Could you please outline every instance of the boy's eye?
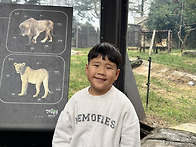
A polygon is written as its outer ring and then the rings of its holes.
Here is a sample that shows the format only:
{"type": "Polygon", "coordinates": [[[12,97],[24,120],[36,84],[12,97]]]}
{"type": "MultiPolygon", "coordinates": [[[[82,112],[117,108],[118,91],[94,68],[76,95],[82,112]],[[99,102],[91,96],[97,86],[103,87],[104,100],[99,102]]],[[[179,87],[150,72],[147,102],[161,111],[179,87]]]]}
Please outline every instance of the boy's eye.
{"type": "Polygon", "coordinates": [[[112,67],[107,67],[107,69],[112,69],[112,67]]]}
{"type": "Polygon", "coordinates": [[[98,64],[94,64],[93,66],[98,67],[98,64]]]}

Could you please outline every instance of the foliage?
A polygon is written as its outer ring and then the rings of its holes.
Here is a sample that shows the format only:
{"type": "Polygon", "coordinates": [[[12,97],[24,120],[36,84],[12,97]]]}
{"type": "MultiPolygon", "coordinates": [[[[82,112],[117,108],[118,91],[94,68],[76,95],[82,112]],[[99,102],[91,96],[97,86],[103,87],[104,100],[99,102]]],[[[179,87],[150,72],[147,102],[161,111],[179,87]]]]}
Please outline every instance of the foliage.
{"type": "Polygon", "coordinates": [[[98,18],[100,18],[100,7],[101,3],[100,0],[74,0],[74,8],[77,13],[78,17],[79,15],[81,19],[84,19],[85,18],[90,21],[93,21],[93,17],[98,18]]]}
{"type": "Polygon", "coordinates": [[[196,13],[196,4],[195,0],[184,0],[184,23],[186,23],[186,25],[191,27],[193,27],[191,28],[196,27],[196,15],[195,17],[196,13]]]}
{"type": "Polygon", "coordinates": [[[87,29],[87,28],[91,30],[95,31],[94,27],[89,23],[95,22],[94,18],[95,19],[100,19],[100,7],[101,3],[100,0],[74,0],[73,7],[74,11],[73,16],[74,14],[73,18],[74,18],[73,24],[77,24],[81,29],[82,31],[87,29]],[[82,21],[81,20],[83,21],[82,23],[85,21],[87,22],[85,24],[78,23],[82,21]]]}
{"type": "Polygon", "coordinates": [[[149,11],[149,7],[152,0],[131,0],[133,1],[129,1],[129,9],[128,11],[132,13],[130,14],[134,16],[138,16],[141,15],[139,16],[147,15],[148,11],[149,11]]]}
{"type": "Polygon", "coordinates": [[[182,44],[182,48],[184,48],[184,46],[191,31],[194,31],[196,28],[196,16],[195,18],[196,10],[196,5],[195,0],[163,0],[165,1],[159,0],[154,0],[150,8],[150,12],[147,21],[146,26],[147,24],[148,29],[153,30],[153,29],[160,30],[171,30],[176,34],[178,38],[181,42],[182,44]]]}
{"type": "Polygon", "coordinates": [[[91,32],[96,32],[96,31],[93,25],[88,22],[84,23],[86,24],[80,24],[80,27],[81,31],[86,32],[87,32],[87,30],[91,32]]]}
{"type": "Polygon", "coordinates": [[[154,0],[150,8],[149,17],[148,17],[146,25],[147,25],[149,30],[157,29],[158,30],[165,30],[169,29],[174,30],[175,26],[175,23],[179,21],[179,17],[180,16],[176,15],[176,11],[178,6],[176,3],[172,3],[171,0],[163,0],[165,1],[159,0],[154,0]]]}

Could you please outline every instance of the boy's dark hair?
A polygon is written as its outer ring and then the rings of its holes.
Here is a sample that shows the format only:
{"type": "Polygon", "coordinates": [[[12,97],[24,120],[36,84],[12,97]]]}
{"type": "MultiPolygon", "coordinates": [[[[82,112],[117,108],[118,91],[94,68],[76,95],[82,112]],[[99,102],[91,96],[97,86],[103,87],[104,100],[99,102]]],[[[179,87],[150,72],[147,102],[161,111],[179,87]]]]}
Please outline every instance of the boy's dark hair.
{"type": "Polygon", "coordinates": [[[109,60],[117,65],[117,70],[121,64],[122,60],[121,54],[120,53],[118,49],[113,45],[109,43],[105,42],[101,43],[100,43],[94,46],[90,51],[88,55],[88,63],[94,58],[99,57],[97,56],[101,55],[103,60],[105,60],[106,55],[107,56],[109,60]]]}

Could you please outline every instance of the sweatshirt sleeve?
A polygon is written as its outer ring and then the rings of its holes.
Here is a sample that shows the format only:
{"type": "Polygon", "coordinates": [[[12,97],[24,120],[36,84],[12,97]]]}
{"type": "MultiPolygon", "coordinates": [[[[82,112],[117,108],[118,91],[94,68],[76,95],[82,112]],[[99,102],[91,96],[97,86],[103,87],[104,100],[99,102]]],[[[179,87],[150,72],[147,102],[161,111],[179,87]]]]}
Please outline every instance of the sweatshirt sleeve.
{"type": "Polygon", "coordinates": [[[129,108],[128,110],[124,115],[123,123],[121,133],[120,147],[139,147],[141,146],[140,137],[140,127],[138,118],[136,113],[133,107],[134,106],[130,107],[129,108]]]}
{"type": "Polygon", "coordinates": [[[65,106],[65,108],[61,113],[57,122],[55,130],[53,137],[52,143],[52,147],[69,147],[71,139],[73,133],[73,129],[71,125],[71,119],[70,112],[68,110],[68,106],[65,106]]]}

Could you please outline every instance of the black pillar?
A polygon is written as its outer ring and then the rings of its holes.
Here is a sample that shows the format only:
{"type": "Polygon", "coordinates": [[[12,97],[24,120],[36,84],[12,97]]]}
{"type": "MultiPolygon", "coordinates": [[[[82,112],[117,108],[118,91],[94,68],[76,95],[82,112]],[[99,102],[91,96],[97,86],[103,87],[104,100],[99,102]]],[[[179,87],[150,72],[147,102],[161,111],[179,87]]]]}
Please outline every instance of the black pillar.
{"type": "Polygon", "coordinates": [[[124,81],[125,83],[125,68],[124,68],[126,56],[126,43],[127,29],[128,9],[128,0],[101,0],[101,24],[100,41],[103,42],[109,42],[117,46],[121,52],[123,63],[121,67],[121,71],[118,79],[116,83],[116,87],[123,92],[125,92],[124,81]]]}
{"type": "Polygon", "coordinates": [[[128,19],[128,0],[101,0],[101,23],[100,38],[100,42],[109,42],[113,44],[118,47],[121,53],[122,57],[123,63],[121,67],[121,71],[118,79],[116,83],[115,84],[116,87],[124,93],[126,94],[133,104],[135,108],[137,114],[140,120],[143,120],[145,117],[145,113],[142,104],[140,96],[138,91],[130,62],[126,51],[127,51],[126,43],[127,37],[127,29],[128,23],[127,25],[128,19]]]}

